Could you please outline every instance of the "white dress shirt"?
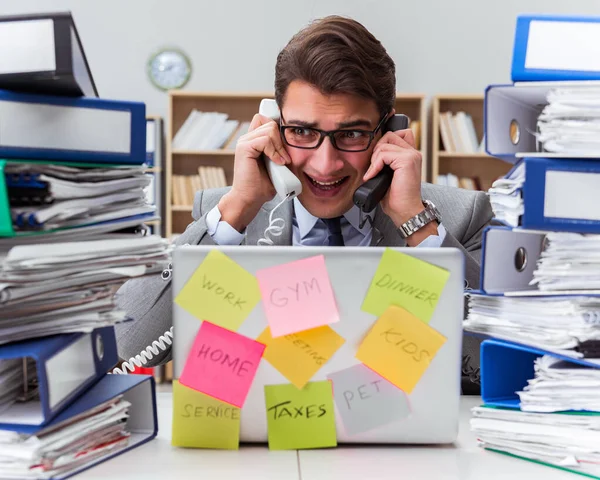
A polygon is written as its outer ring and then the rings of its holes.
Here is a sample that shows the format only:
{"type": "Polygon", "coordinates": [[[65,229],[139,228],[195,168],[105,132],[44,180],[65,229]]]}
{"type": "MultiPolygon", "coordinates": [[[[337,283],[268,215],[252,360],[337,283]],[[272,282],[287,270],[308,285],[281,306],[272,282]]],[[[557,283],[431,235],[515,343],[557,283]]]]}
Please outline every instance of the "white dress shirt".
{"type": "MultiPolygon", "coordinates": [[[[309,213],[298,200],[293,198],[294,208],[292,236],[294,246],[328,246],[328,231],[323,221],[309,213]]],[[[344,214],[341,220],[342,235],[346,246],[370,246],[372,235],[372,227],[367,221],[363,227],[359,229],[359,210],[357,206],[353,206],[349,211],[344,214]]],[[[216,205],[207,215],[206,220],[208,232],[215,243],[219,245],[240,245],[244,237],[244,233],[239,232],[226,222],[221,220],[221,213],[216,205]]],[[[447,233],[441,222],[438,226],[438,235],[431,235],[421,242],[417,247],[440,247],[447,233]]]]}

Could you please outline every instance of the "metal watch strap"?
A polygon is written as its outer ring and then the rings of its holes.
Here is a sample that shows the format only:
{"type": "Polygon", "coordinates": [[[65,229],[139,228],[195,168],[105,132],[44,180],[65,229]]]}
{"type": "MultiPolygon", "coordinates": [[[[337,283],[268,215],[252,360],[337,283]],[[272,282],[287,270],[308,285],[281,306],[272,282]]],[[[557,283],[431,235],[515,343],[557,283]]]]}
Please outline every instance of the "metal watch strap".
{"type": "Polygon", "coordinates": [[[433,221],[441,221],[439,212],[433,203],[427,200],[422,200],[425,206],[424,210],[408,220],[397,228],[401,236],[405,239],[433,221]]]}

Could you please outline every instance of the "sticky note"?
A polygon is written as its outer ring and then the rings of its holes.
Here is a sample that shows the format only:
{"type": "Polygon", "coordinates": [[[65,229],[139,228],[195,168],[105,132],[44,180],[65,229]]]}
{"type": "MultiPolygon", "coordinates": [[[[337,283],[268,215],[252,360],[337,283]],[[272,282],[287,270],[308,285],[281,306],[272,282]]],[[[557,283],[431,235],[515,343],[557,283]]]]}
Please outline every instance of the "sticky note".
{"type": "Polygon", "coordinates": [[[346,433],[352,435],[359,434],[407,418],[410,414],[410,406],[406,394],[363,364],[358,364],[339,371],[331,373],[326,377],[332,382],[334,399],[337,409],[340,414],[346,433]]]}
{"type": "Polygon", "coordinates": [[[225,254],[217,250],[211,250],[183,287],[173,301],[200,320],[205,320],[233,331],[237,331],[240,326],[260,300],[260,293],[256,278],[225,254]]]}
{"type": "Polygon", "coordinates": [[[323,326],[303,332],[287,335],[273,339],[268,326],[256,340],[266,345],[266,349],[264,353],[264,358],[293,384],[298,388],[302,388],[312,377],[333,355],[345,342],[344,338],[338,335],[334,330],[327,326],[323,326]]]}
{"type": "Polygon", "coordinates": [[[240,409],[196,391],[181,384],[177,380],[173,380],[173,403],[172,446],[219,449],[239,449],[240,413],[240,409]]]}
{"type": "Polygon", "coordinates": [[[332,447],[337,446],[337,440],[331,382],[327,381],[309,382],[303,389],[298,389],[293,385],[289,384],[277,385],[265,385],[265,396],[269,449],[274,450],[302,449],[332,447]]]}
{"type": "Polygon", "coordinates": [[[239,334],[205,321],[201,325],[188,356],[179,380],[181,384],[238,407],[243,406],[265,348],[263,344],[239,334]]]}
{"type": "Polygon", "coordinates": [[[323,255],[319,255],[277,265],[256,271],[256,275],[261,293],[265,313],[268,323],[271,328],[271,335],[276,338],[284,335],[334,323],[339,321],[339,313],[323,255]]]}
{"type": "Polygon", "coordinates": [[[406,310],[396,306],[390,306],[378,319],[360,345],[357,351],[356,358],[383,377],[399,388],[410,394],[421,377],[427,369],[441,346],[446,342],[446,338],[433,328],[416,317],[406,310]]]}
{"type": "Polygon", "coordinates": [[[434,312],[441,294],[450,274],[447,270],[409,255],[389,249],[385,249],[362,305],[362,310],[379,317],[389,305],[396,305],[404,308],[425,322],[429,322],[434,312]]]}

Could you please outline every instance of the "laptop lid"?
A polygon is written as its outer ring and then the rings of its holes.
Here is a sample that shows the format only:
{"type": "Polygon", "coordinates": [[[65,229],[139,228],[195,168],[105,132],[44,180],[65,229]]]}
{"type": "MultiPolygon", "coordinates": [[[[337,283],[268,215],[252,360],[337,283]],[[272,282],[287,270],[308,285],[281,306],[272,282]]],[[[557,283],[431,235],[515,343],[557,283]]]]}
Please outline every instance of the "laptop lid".
{"type": "MultiPolygon", "coordinates": [[[[462,252],[454,248],[314,247],[211,246],[199,245],[178,247],[173,253],[172,295],[175,300],[184,287],[211,251],[218,250],[252,275],[263,269],[314,257],[323,257],[339,314],[339,321],[327,325],[345,341],[335,352],[310,378],[310,382],[325,380],[351,367],[361,365],[356,356],[359,346],[379,317],[362,309],[363,302],[386,250],[399,252],[447,270],[448,276],[428,324],[446,339],[410,393],[402,392],[409,411],[393,420],[363,432],[359,425],[355,429],[335,406],[337,443],[450,443],[456,439],[458,428],[461,370],[462,326],[464,311],[464,260],[462,252]]],[[[267,442],[268,438],[265,386],[292,383],[263,356],[241,411],[240,442],[267,442]]],[[[174,379],[179,379],[203,321],[174,301],[173,306],[174,341],[173,348],[174,379]]],[[[256,341],[269,325],[261,299],[243,320],[236,332],[256,341]]],[[[347,394],[348,402],[369,395],[367,388],[347,394]]],[[[417,272],[400,272],[408,279],[417,272]]]]}

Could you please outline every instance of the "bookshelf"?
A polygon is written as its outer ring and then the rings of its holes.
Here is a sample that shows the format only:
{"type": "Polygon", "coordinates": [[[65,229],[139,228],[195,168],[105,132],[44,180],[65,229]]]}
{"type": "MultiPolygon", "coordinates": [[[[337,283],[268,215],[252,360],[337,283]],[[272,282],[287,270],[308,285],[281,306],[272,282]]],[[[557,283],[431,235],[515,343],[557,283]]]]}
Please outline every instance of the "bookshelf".
{"type": "Polygon", "coordinates": [[[146,191],[147,198],[150,203],[156,206],[160,219],[152,221],[146,222],[153,234],[164,236],[165,195],[164,160],[164,126],[163,117],[156,115],[146,115],[146,163],[147,167],[144,171],[152,177],[152,182],[146,191]]]}
{"type": "MultiPolygon", "coordinates": [[[[174,90],[169,92],[168,117],[168,126],[166,144],[165,187],[165,204],[164,229],[166,238],[181,233],[192,220],[191,214],[192,210],[191,195],[195,189],[181,186],[181,176],[195,176],[201,167],[222,167],[225,184],[231,185],[233,178],[234,148],[174,148],[174,138],[195,108],[200,112],[219,112],[227,115],[228,120],[236,120],[240,122],[249,122],[258,110],[262,98],[273,98],[273,92],[199,92],[174,90]],[[184,198],[189,200],[182,204],[181,197],[176,200],[174,195],[178,195],[178,187],[189,189],[184,198]]],[[[419,122],[411,124],[415,130],[417,143],[423,157],[423,179],[427,179],[427,131],[425,94],[397,94],[396,112],[407,114],[412,121],[419,122]]]]}
{"type": "Polygon", "coordinates": [[[511,165],[498,158],[490,156],[481,148],[484,126],[484,95],[455,94],[454,95],[437,95],[433,97],[431,109],[432,136],[430,160],[431,171],[430,182],[435,183],[446,183],[437,177],[452,174],[459,179],[477,179],[473,183],[466,180],[457,186],[464,188],[474,188],[486,191],[490,188],[493,181],[510,171],[511,165]],[[447,112],[452,112],[455,119],[458,112],[463,112],[471,118],[476,138],[468,139],[470,133],[464,122],[457,125],[456,119],[450,126],[447,112]],[[450,143],[453,148],[449,152],[445,143],[450,143]],[[455,142],[458,134],[459,141],[455,142]],[[477,148],[472,144],[476,142],[477,148]],[[449,134],[452,138],[448,139],[449,134]]]}

